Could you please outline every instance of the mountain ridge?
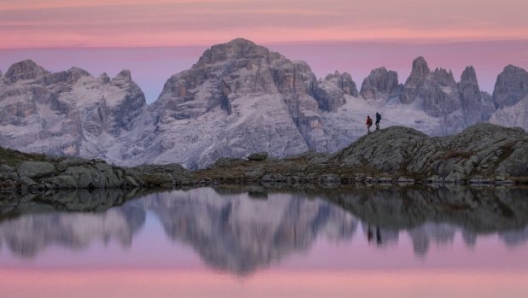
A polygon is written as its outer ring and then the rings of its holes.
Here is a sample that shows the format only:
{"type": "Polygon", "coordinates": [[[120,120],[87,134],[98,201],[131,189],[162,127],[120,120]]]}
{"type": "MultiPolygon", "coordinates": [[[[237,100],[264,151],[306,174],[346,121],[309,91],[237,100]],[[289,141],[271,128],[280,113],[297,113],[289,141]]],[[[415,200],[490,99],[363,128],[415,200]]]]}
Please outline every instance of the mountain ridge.
{"type": "Polygon", "coordinates": [[[457,83],[451,71],[440,68],[431,71],[423,56],[414,60],[411,74],[403,84],[399,83],[397,73],[383,67],[373,70],[358,89],[350,74],[337,72],[318,80],[306,62],[294,61],[245,39],[239,38],[208,48],[190,69],[173,75],[167,80],[157,100],[148,105],[140,88],[133,82],[130,71],[124,70],[111,79],[105,74],[95,77],[75,66],[66,72],[50,73],[29,59],[15,63],[0,78],[0,113],[3,120],[0,126],[0,145],[25,151],[99,158],[121,165],[135,165],[143,163],[179,163],[190,169],[204,168],[220,157],[242,157],[252,152],[266,151],[276,157],[283,157],[311,150],[321,152],[336,152],[364,134],[364,116],[379,111],[384,115],[382,125],[405,125],[432,135],[453,134],[475,123],[489,121],[496,124],[513,125],[528,128],[526,120],[528,91],[528,76],[522,68],[508,65],[497,78],[496,89],[492,95],[480,90],[475,69],[468,65],[457,83]]]}

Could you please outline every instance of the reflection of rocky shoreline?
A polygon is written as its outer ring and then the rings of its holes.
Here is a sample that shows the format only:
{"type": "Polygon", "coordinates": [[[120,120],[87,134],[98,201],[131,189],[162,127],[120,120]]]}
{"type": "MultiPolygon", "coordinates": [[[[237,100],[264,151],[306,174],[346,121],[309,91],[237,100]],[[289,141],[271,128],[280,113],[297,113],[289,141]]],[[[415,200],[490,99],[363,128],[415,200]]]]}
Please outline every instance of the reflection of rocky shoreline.
{"type": "MultiPolygon", "coordinates": [[[[351,212],[367,225],[382,231],[381,235],[403,230],[407,231],[412,239],[415,252],[417,256],[425,256],[432,242],[441,247],[452,242],[457,231],[461,230],[463,241],[469,247],[473,247],[479,234],[488,234],[497,232],[506,245],[511,246],[524,243],[528,240],[528,200],[526,200],[528,190],[509,188],[469,188],[457,186],[451,187],[428,188],[424,190],[413,188],[360,188],[355,191],[331,195],[330,199],[351,212]]],[[[390,238],[382,237],[381,243],[391,242],[390,238]]]]}
{"type": "MultiPolygon", "coordinates": [[[[460,233],[467,247],[474,247],[480,234],[496,233],[506,246],[518,246],[528,242],[528,202],[525,198],[528,190],[488,188],[477,189],[457,188],[415,189],[417,188],[385,188],[359,188],[344,190],[314,191],[310,193],[266,193],[266,189],[260,189],[258,199],[244,191],[229,191],[223,190],[221,194],[211,189],[197,189],[153,194],[100,213],[42,213],[42,208],[34,208],[41,213],[23,216],[0,222],[0,249],[7,249],[20,256],[35,257],[49,246],[58,245],[77,250],[85,248],[95,242],[116,242],[126,247],[130,246],[134,236],[144,224],[147,211],[152,211],[159,219],[169,240],[191,245],[208,266],[236,274],[246,274],[279,262],[293,254],[309,250],[319,236],[334,241],[351,240],[360,218],[364,241],[369,241],[373,246],[388,249],[399,241],[404,233],[411,238],[416,256],[425,257],[432,246],[449,246],[460,233]]],[[[110,199],[117,205],[124,200],[122,195],[98,193],[90,195],[61,195],[64,204],[58,205],[57,209],[95,211],[108,209],[110,199]],[[98,206],[101,202],[106,202],[106,207],[98,206]]],[[[46,202],[43,197],[36,202],[46,202]]]]}

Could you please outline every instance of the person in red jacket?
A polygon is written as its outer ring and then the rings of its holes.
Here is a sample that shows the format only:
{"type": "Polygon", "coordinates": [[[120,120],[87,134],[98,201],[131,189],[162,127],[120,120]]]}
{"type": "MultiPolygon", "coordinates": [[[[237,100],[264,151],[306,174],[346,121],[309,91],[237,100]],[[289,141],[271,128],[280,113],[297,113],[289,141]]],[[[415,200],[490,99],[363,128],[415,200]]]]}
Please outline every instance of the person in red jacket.
{"type": "Polygon", "coordinates": [[[367,128],[367,132],[370,133],[370,127],[371,127],[373,122],[372,121],[372,120],[369,115],[367,115],[366,124],[367,128]]]}

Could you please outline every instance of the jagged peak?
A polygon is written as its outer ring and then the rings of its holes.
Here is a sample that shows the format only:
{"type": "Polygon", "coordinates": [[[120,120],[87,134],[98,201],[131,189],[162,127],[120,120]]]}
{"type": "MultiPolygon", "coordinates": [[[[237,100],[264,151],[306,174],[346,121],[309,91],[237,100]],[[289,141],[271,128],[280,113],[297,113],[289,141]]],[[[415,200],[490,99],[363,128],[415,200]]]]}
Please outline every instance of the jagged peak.
{"type": "Polygon", "coordinates": [[[124,69],[120,71],[112,80],[120,79],[121,80],[125,79],[126,80],[130,81],[132,80],[131,71],[127,69],[124,69]]]}
{"type": "Polygon", "coordinates": [[[81,76],[91,76],[91,74],[87,71],[81,68],[77,67],[73,66],[75,67],[72,67],[67,71],[69,74],[73,74],[81,76]]]}
{"type": "Polygon", "coordinates": [[[438,67],[432,72],[435,76],[436,75],[453,76],[452,70],[440,67],[438,67]]]}
{"type": "MultiPolygon", "coordinates": [[[[496,89],[504,83],[504,81],[508,81],[510,80],[528,82],[528,73],[525,69],[509,64],[503,70],[497,77],[497,79],[495,85],[495,89],[496,89]]],[[[524,88],[528,88],[528,85],[527,83],[523,86],[527,86],[527,87],[524,88]]],[[[497,90],[494,90],[494,97],[495,95],[495,91],[497,90]]]]}
{"type": "Polygon", "coordinates": [[[352,81],[353,81],[352,78],[351,74],[350,74],[347,72],[340,73],[337,69],[333,74],[328,74],[325,78],[325,80],[331,80],[337,78],[341,78],[346,79],[352,81]]]}
{"type": "Polygon", "coordinates": [[[464,70],[461,75],[461,82],[467,82],[476,83],[478,82],[476,74],[476,72],[473,66],[467,66],[464,70]]]}
{"type": "Polygon", "coordinates": [[[126,86],[133,82],[130,70],[125,69],[120,72],[113,78],[111,79],[109,83],[115,86],[122,87],[126,86]]]}
{"type": "Polygon", "coordinates": [[[452,74],[452,71],[445,68],[440,67],[436,67],[433,72],[433,73],[448,74],[452,74]]]}
{"type": "Polygon", "coordinates": [[[506,66],[502,72],[497,77],[493,94],[493,98],[496,108],[508,107],[514,105],[528,95],[528,72],[522,68],[510,64],[506,66]]]}
{"type": "Polygon", "coordinates": [[[203,53],[198,62],[198,65],[209,64],[213,64],[222,61],[233,59],[250,58],[248,59],[258,58],[262,58],[268,56],[270,52],[267,48],[260,46],[249,40],[242,38],[236,38],[226,43],[214,45],[203,53]]]}
{"type": "Polygon", "coordinates": [[[35,79],[45,75],[50,72],[46,70],[41,66],[36,63],[31,59],[27,59],[16,63],[10,66],[5,75],[8,80],[13,83],[19,80],[35,79]]]}
{"type": "Polygon", "coordinates": [[[424,76],[430,73],[430,70],[428,65],[424,57],[420,56],[413,60],[412,67],[411,76],[424,76]]]}
{"type": "Polygon", "coordinates": [[[527,73],[526,70],[520,67],[515,66],[515,65],[510,64],[506,66],[505,66],[502,73],[519,73],[517,72],[523,73],[527,73]]]}
{"type": "Polygon", "coordinates": [[[383,67],[374,68],[376,69],[371,70],[370,74],[373,75],[374,75],[381,72],[384,73],[389,71],[385,68],[387,67],[381,66],[383,67]]]}
{"type": "Polygon", "coordinates": [[[98,79],[101,80],[104,84],[105,82],[105,84],[110,82],[110,78],[106,72],[103,72],[103,73],[99,75],[98,79]]]}
{"type": "Polygon", "coordinates": [[[253,42],[247,39],[239,37],[240,38],[236,38],[226,43],[228,45],[233,45],[237,44],[242,45],[240,44],[246,45],[255,46],[257,45],[253,42]]]}

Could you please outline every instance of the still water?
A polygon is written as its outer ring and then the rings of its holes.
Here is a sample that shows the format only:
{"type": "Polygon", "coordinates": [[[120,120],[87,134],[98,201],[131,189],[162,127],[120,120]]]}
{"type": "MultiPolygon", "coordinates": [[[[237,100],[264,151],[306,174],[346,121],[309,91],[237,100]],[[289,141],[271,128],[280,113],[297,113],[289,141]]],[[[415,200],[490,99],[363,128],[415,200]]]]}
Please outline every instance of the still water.
{"type": "Polygon", "coordinates": [[[75,212],[66,204],[50,209],[45,200],[31,200],[47,207],[42,208],[31,205],[29,209],[4,217],[0,223],[0,297],[441,297],[528,297],[528,191],[520,189],[445,189],[367,188],[345,190],[278,192],[201,189],[157,193],[130,200],[117,207],[84,208],[92,212],[75,212]]]}

